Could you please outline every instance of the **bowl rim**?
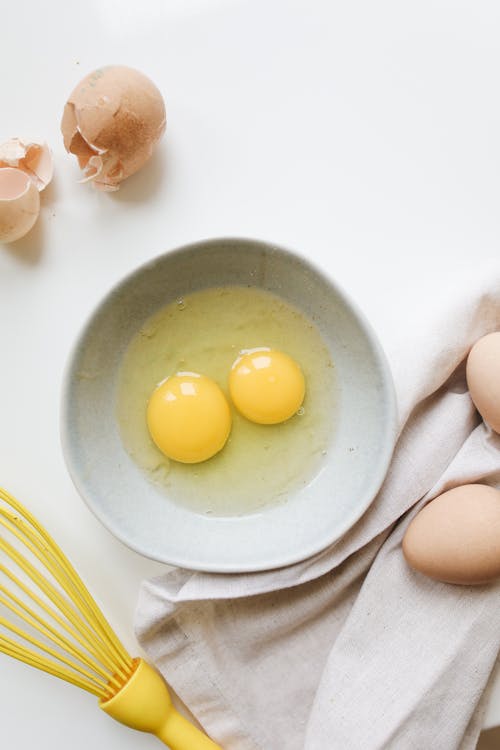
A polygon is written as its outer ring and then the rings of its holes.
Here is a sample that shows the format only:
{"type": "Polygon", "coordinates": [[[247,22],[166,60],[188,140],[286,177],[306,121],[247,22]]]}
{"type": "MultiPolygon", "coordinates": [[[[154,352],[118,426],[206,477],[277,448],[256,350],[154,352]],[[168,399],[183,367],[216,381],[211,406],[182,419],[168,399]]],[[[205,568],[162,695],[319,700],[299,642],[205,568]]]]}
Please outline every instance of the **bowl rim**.
{"type": "Polygon", "coordinates": [[[307,560],[322,552],[342,538],[366,512],[375,499],[387,475],[398,435],[398,410],[395,386],[388,360],[376,333],[365,314],[329,273],[302,253],[272,241],[245,236],[228,235],[192,241],[167,250],[136,266],[115,282],[92,308],[85,318],[68,353],[62,378],[59,423],[62,452],[68,473],[79,495],[92,513],[109,532],[129,548],[144,557],[169,565],[195,571],[215,573],[239,573],[260,572],[282,568],[307,560]],[[250,564],[214,563],[193,559],[193,555],[183,558],[178,555],[160,555],[147,549],[117,529],[87,489],[81,477],[70,449],[70,443],[68,411],[73,371],[77,356],[92,325],[113,297],[119,295],[135,276],[160,263],[166,258],[209,247],[230,244],[261,246],[263,250],[276,251],[293,261],[297,261],[328,284],[355,318],[374,351],[381,371],[387,410],[382,450],[376,467],[359,503],[353,511],[326,541],[322,536],[317,543],[287,556],[281,555],[278,560],[250,564]]]}

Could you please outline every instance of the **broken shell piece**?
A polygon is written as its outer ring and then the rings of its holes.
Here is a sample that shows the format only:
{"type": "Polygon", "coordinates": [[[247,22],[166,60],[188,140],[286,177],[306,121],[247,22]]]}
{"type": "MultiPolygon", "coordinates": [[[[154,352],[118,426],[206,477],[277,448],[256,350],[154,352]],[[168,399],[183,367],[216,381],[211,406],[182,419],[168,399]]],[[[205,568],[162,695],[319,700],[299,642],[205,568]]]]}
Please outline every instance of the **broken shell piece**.
{"type": "Polygon", "coordinates": [[[149,78],[138,71],[124,66],[109,66],[97,70],[85,77],[72,92],[65,106],[61,126],[66,150],[76,156],[85,176],[81,182],[91,181],[96,189],[107,191],[117,190],[122,181],[139,170],[150,159],[154,147],[164,133],[166,122],[165,106],[161,93],[149,78]]]}
{"type": "Polygon", "coordinates": [[[52,154],[46,143],[40,144],[32,142],[26,143],[18,138],[13,138],[0,146],[0,168],[10,167],[19,169],[28,174],[40,192],[51,182],[53,174],[53,161],[52,154]]]}
{"type": "Polygon", "coordinates": [[[0,242],[12,242],[19,239],[28,233],[36,222],[40,212],[40,199],[39,192],[29,175],[20,169],[6,167],[0,169],[0,242]]]}

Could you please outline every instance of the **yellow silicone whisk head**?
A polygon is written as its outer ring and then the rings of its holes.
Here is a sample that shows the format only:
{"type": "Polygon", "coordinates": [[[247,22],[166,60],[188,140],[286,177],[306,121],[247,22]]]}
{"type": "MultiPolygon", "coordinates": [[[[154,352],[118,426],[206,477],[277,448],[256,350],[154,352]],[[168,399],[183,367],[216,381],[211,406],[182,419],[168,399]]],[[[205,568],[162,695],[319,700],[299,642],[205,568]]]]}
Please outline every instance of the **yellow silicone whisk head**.
{"type": "Polygon", "coordinates": [[[222,750],[215,743],[178,713],[172,704],[167,686],[160,674],[143,660],[130,657],[64,553],[33,515],[8,493],[0,487],[0,651],[27,664],[60,678],[97,696],[101,709],[120,722],[135,729],[152,733],[173,750],[222,750]]]}

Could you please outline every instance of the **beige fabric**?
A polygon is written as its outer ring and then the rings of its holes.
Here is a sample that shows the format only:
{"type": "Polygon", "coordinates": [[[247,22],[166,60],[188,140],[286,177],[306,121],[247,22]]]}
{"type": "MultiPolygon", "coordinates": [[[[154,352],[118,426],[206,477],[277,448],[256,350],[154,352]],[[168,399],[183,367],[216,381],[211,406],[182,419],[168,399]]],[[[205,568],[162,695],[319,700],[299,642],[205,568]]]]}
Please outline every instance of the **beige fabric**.
{"type": "Polygon", "coordinates": [[[467,482],[485,482],[500,488],[500,438],[481,422],[469,398],[464,377],[464,359],[473,341],[489,331],[500,329],[500,275],[488,273],[456,290],[446,312],[431,319],[410,339],[399,335],[386,345],[395,378],[401,417],[401,432],[385,484],[368,512],[342,540],[310,560],[281,570],[249,575],[210,575],[177,570],[142,585],[135,626],[139,640],[170,683],[210,733],[226,750],[421,750],[425,748],[473,750],[481,725],[482,697],[500,648],[500,584],[473,588],[451,586],[434,582],[408,569],[401,554],[401,540],[409,520],[421,505],[447,488],[467,482]]]}

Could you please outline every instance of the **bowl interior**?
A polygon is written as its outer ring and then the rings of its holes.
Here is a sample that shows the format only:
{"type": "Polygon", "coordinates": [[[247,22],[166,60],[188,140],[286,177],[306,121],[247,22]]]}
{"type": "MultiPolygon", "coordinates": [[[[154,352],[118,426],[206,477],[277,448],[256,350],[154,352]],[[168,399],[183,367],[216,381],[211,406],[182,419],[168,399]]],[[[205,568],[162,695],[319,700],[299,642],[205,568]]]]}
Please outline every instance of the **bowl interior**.
{"type": "Polygon", "coordinates": [[[299,256],[267,243],[238,239],[204,241],[163,255],[129,275],[101,303],[80,336],[68,367],[63,396],[62,427],[63,448],[72,479],[91,509],[110,531],[135,550],[157,560],[193,569],[230,572],[266,569],[286,565],[314,554],[338,539],[362,514],[373,499],[385,475],[393,448],[395,429],[395,403],[391,377],[385,358],[369,326],[337,287],[327,277],[299,256]],[[122,356],[131,339],[148,317],[173,300],[201,288],[236,284],[256,286],[275,293],[314,318],[331,353],[336,370],[338,398],[332,442],[324,465],[308,485],[296,491],[285,503],[240,517],[206,517],[174,503],[148,479],[123,448],[116,418],[116,389],[122,356]]]}

